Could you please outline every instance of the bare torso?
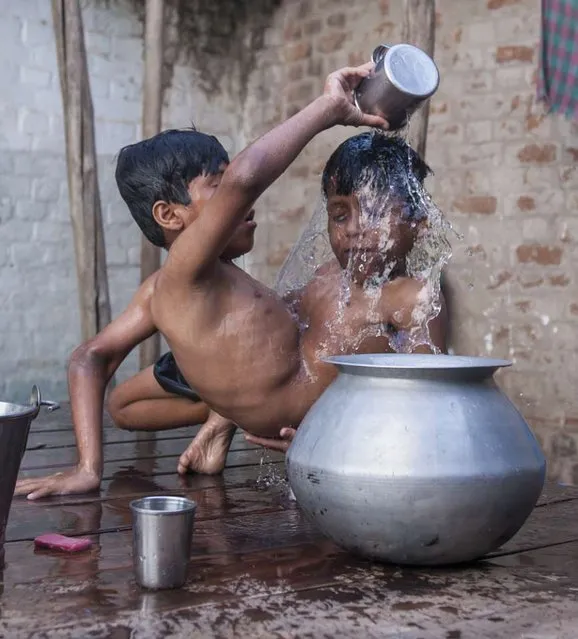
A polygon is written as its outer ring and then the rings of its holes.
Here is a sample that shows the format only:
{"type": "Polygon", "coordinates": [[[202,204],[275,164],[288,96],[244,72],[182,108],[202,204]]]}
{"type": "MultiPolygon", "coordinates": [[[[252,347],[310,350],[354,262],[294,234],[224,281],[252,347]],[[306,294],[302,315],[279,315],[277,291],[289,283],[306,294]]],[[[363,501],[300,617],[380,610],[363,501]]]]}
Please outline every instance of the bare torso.
{"type": "Polygon", "coordinates": [[[155,323],[167,341],[185,378],[211,408],[250,431],[256,433],[276,431],[281,427],[298,423],[304,411],[310,381],[306,373],[308,367],[301,356],[299,328],[283,300],[271,290],[232,264],[220,263],[212,276],[191,288],[189,294],[177,299],[173,288],[160,281],[152,301],[152,310],[155,323]]]}
{"type": "Polygon", "coordinates": [[[420,284],[407,278],[399,278],[371,291],[352,285],[346,295],[342,283],[342,272],[336,261],[323,266],[293,302],[288,304],[273,291],[231,264],[220,264],[214,275],[177,299],[171,286],[165,287],[161,278],[151,304],[155,324],[166,339],[185,378],[211,408],[255,435],[275,436],[283,426],[297,426],[312,405],[336,376],[336,367],[323,361],[324,357],[342,354],[392,352],[391,339],[405,322],[420,284]]]}
{"type": "MultiPolygon", "coordinates": [[[[318,394],[333,381],[336,375],[335,366],[323,362],[323,358],[335,355],[370,353],[389,353],[394,351],[391,342],[406,319],[409,309],[403,309],[419,286],[416,282],[407,278],[400,278],[373,289],[365,289],[356,285],[343,287],[343,273],[337,262],[331,262],[321,268],[304,290],[299,309],[300,319],[305,328],[302,337],[302,349],[307,355],[307,360],[313,362],[312,374],[313,382],[309,389],[314,394],[318,394]]],[[[311,404],[317,397],[310,397],[311,404]]]]}

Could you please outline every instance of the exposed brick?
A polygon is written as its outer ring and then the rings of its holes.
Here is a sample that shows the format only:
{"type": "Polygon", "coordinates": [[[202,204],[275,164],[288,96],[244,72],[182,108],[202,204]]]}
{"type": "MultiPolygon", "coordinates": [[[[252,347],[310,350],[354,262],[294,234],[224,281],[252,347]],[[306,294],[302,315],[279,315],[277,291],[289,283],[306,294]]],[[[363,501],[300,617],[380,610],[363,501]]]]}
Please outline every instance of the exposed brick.
{"type": "Polygon", "coordinates": [[[549,163],[555,161],[557,153],[556,145],[552,144],[545,144],[541,145],[534,143],[532,143],[525,146],[519,151],[517,156],[521,163],[536,163],[540,164],[549,163]]]}
{"type": "Polygon", "coordinates": [[[532,131],[538,128],[547,117],[543,114],[529,114],[526,118],[525,123],[527,131],[532,131]]]}
{"type": "Polygon", "coordinates": [[[430,105],[430,114],[436,115],[437,114],[443,114],[448,112],[448,103],[446,102],[432,102],[430,105]]]}
{"type": "Polygon", "coordinates": [[[578,303],[571,303],[569,307],[569,310],[572,315],[577,316],[578,316],[578,303]]]}
{"type": "Polygon", "coordinates": [[[493,10],[501,9],[502,8],[519,4],[523,1],[521,0],[487,0],[487,5],[488,9],[493,10]]]}
{"type": "Polygon", "coordinates": [[[527,313],[530,309],[532,305],[530,301],[526,300],[522,301],[519,301],[515,303],[515,307],[519,310],[524,313],[527,313]]]}
{"type": "Polygon", "coordinates": [[[577,162],[578,164],[578,147],[565,147],[564,150],[565,154],[567,154],[572,162],[577,162]]]}
{"type": "Polygon", "coordinates": [[[565,287],[570,283],[570,279],[564,274],[558,275],[549,277],[549,281],[552,286],[559,287],[565,287]]]}
{"type": "Polygon", "coordinates": [[[320,39],[317,46],[318,50],[323,53],[330,53],[341,49],[346,39],[346,34],[343,32],[334,32],[323,35],[320,39]]]}
{"type": "Polygon", "coordinates": [[[298,10],[298,18],[304,18],[311,14],[313,9],[312,0],[301,0],[298,10]]]}
{"type": "Polygon", "coordinates": [[[379,0],[379,6],[380,12],[384,15],[385,15],[389,14],[390,10],[390,0],[379,0]]]}
{"type": "Polygon", "coordinates": [[[454,201],[453,205],[455,209],[463,213],[472,214],[481,214],[486,215],[495,213],[497,208],[497,201],[496,197],[487,195],[474,195],[459,199],[454,201]]]}
{"type": "Polygon", "coordinates": [[[536,204],[534,198],[529,196],[520,196],[517,201],[517,206],[520,211],[530,211],[536,209],[536,204]]]}
{"type": "Polygon", "coordinates": [[[303,31],[306,36],[310,36],[315,35],[321,32],[322,27],[322,23],[320,19],[314,19],[307,22],[303,25],[303,31]]]}
{"type": "Polygon", "coordinates": [[[286,41],[296,41],[301,39],[303,33],[301,24],[292,22],[286,25],[284,31],[284,37],[286,41]]]}
{"type": "Polygon", "coordinates": [[[285,50],[284,54],[287,62],[293,62],[304,59],[310,56],[311,50],[311,43],[302,41],[288,46],[285,50]]]}
{"type": "Polygon", "coordinates": [[[521,263],[534,263],[542,265],[558,265],[561,263],[561,259],[563,252],[560,247],[535,244],[520,245],[516,250],[517,259],[521,263]]]}
{"type": "Polygon", "coordinates": [[[469,246],[466,250],[466,254],[472,257],[478,257],[483,260],[487,260],[487,255],[482,245],[469,246]]]}
{"type": "Polygon", "coordinates": [[[534,58],[534,48],[528,46],[517,45],[513,46],[502,46],[497,48],[495,56],[496,62],[500,64],[512,62],[516,62],[531,63],[534,58]]]}
{"type": "Polygon", "coordinates": [[[339,28],[343,28],[346,23],[346,15],[343,13],[338,13],[329,16],[327,20],[327,24],[331,27],[339,28]]]}
{"type": "Polygon", "coordinates": [[[511,280],[513,274],[509,271],[501,271],[496,274],[492,277],[492,281],[490,283],[487,287],[488,290],[494,290],[500,288],[502,285],[511,280]]]}

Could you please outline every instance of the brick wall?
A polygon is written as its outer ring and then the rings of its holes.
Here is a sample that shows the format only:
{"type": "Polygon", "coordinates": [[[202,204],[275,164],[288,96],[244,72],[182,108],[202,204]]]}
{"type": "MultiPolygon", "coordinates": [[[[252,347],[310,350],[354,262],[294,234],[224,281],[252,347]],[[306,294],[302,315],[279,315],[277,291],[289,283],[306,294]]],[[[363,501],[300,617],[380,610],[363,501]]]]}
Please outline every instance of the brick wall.
{"type": "MultiPolygon", "coordinates": [[[[556,116],[547,116],[534,99],[541,10],[535,0],[437,0],[436,60],[441,72],[441,87],[432,102],[427,158],[436,174],[429,182],[432,193],[460,236],[452,238],[454,253],[449,274],[453,305],[453,345],[455,352],[509,358],[515,367],[498,375],[501,384],[530,421],[550,458],[550,474],[566,481],[578,483],[578,343],[577,209],[578,201],[578,126],[556,116]]],[[[339,0],[286,0],[273,25],[267,50],[260,54],[248,96],[263,92],[246,108],[245,135],[249,140],[299,108],[320,91],[325,75],[339,65],[367,61],[374,44],[400,42],[401,2],[359,0],[355,3],[339,0]]],[[[321,170],[333,147],[354,130],[331,130],[314,140],[290,169],[263,198],[258,209],[262,224],[256,249],[249,259],[256,275],[270,282],[309,218],[318,199],[321,170]]]]}
{"type": "MultiPolygon", "coordinates": [[[[534,100],[540,4],[532,0],[437,0],[436,58],[443,78],[432,106],[427,159],[436,173],[429,187],[461,237],[453,237],[454,254],[449,274],[452,293],[454,351],[511,358],[516,364],[499,381],[530,420],[549,454],[551,475],[578,483],[578,376],[576,334],[578,326],[577,223],[573,216],[578,202],[578,127],[556,116],[546,116],[534,100]]],[[[66,191],[61,107],[49,5],[46,0],[3,1],[0,78],[7,89],[0,98],[0,234],[0,297],[2,304],[0,391],[12,397],[36,381],[57,397],[64,396],[66,358],[78,339],[77,299],[66,191]]],[[[218,134],[230,150],[238,149],[300,108],[320,91],[326,74],[340,65],[367,61],[374,44],[400,41],[401,3],[384,0],[284,0],[275,12],[276,1],[260,0],[268,19],[227,32],[221,19],[217,37],[251,42],[249,58],[213,42],[204,53],[184,56],[173,50],[189,36],[173,37],[166,51],[173,61],[164,114],[164,126],[186,126],[192,118],[203,130],[218,134]],[[231,65],[213,60],[223,50],[231,65]],[[222,76],[217,91],[212,78],[222,76]]],[[[110,285],[115,313],[126,303],[138,280],[138,233],[117,195],[113,179],[114,155],[121,146],[139,138],[142,65],[142,29],[136,0],[92,1],[84,11],[96,119],[101,189],[105,212],[110,285]]],[[[255,250],[245,261],[254,275],[271,283],[288,250],[300,234],[318,202],[320,173],[332,149],[354,131],[341,128],[319,135],[257,205],[261,224],[255,250]]],[[[123,374],[136,369],[132,359],[123,374]]]]}
{"type": "MultiPolygon", "coordinates": [[[[2,311],[0,323],[0,397],[25,398],[32,383],[38,383],[46,395],[59,399],[66,397],[66,361],[80,337],[72,239],[69,218],[61,99],[49,0],[3,0],[0,27],[0,82],[5,89],[0,97],[0,299],[2,311]]],[[[140,138],[142,59],[142,23],[131,2],[121,1],[82,3],[95,114],[100,187],[106,228],[107,261],[113,311],[116,315],[126,304],[138,283],[140,235],[117,191],[114,176],[115,155],[122,146],[140,138]]],[[[237,117],[227,100],[211,101],[204,92],[192,90],[199,75],[176,54],[164,110],[164,126],[188,126],[192,120],[203,123],[203,129],[217,134],[230,151],[234,150],[237,117]]],[[[137,371],[134,355],[121,370],[120,378],[137,371]]]]}

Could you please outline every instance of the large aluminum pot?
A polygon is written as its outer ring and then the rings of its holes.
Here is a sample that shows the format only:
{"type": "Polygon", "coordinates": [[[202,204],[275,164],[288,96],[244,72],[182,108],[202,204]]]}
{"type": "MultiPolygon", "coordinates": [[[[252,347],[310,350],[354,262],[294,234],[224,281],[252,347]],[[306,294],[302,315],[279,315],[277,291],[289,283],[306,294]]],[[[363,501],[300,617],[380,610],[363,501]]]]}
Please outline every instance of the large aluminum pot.
{"type": "Polygon", "coordinates": [[[4,402],[0,402],[0,570],[4,565],[4,553],[5,531],[13,495],[22,458],[26,449],[27,441],[31,423],[37,417],[41,406],[47,406],[50,411],[54,410],[59,407],[56,403],[42,400],[39,389],[34,385],[28,406],[4,402]]]}
{"type": "Polygon", "coordinates": [[[338,366],[339,375],[306,415],[287,454],[288,479],[299,506],[335,543],[364,556],[398,564],[419,565],[453,564],[477,559],[508,541],[522,526],[537,502],[545,480],[545,457],[523,417],[492,380],[495,370],[510,363],[499,360],[441,355],[392,355],[344,355],[327,359],[338,366]]]}

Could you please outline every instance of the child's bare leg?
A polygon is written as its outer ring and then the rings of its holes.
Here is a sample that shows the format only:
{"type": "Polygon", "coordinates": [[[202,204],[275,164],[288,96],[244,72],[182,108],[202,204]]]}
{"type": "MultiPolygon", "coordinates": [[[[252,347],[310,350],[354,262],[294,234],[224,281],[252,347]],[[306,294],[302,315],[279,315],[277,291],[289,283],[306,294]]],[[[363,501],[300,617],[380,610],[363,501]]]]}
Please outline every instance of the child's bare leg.
{"type": "Polygon", "coordinates": [[[123,429],[134,430],[165,430],[203,423],[207,420],[209,413],[208,407],[202,402],[195,402],[188,398],[168,393],[159,384],[153,374],[153,367],[151,366],[116,387],[109,395],[107,405],[108,410],[116,426],[123,429]]]}
{"type": "Polygon", "coordinates": [[[222,417],[215,412],[211,412],[210,416],[180,458],[178,464],[178,473],[184,474],[190,471],[208,474],[217,474],[223,471],[227,456],[236,427],[234,423],[222,417]]]}

